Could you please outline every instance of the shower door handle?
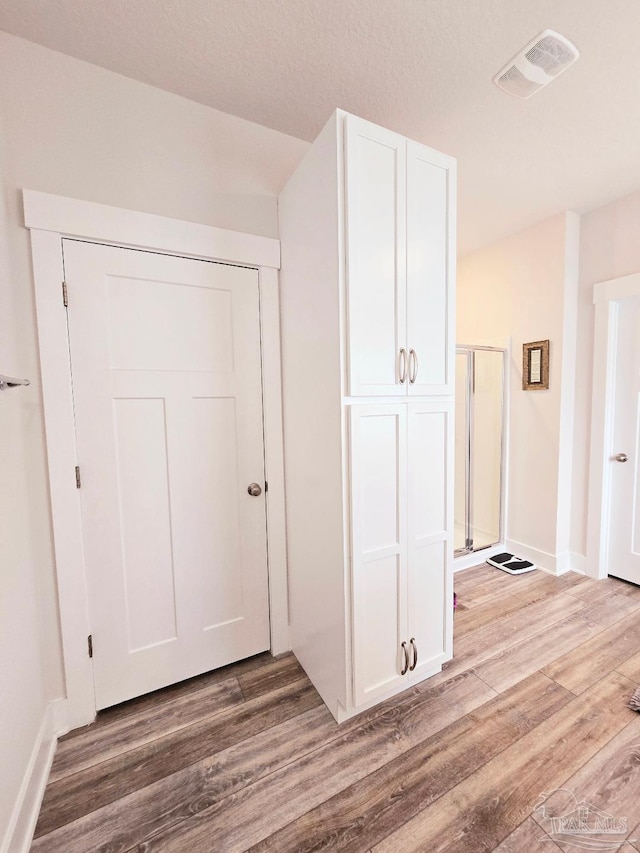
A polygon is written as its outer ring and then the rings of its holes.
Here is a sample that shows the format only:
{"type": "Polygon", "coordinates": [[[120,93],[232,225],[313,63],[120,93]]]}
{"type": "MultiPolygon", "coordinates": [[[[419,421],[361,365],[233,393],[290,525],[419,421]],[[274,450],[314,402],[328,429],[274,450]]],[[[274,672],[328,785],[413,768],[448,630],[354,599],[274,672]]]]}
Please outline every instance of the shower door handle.
{"type": "Polygon", "coordinates": [[[409,380],[410,384],[414,384],[417,378],[419,365],[416,351],[413,349],[409,349],[409,380]]]}

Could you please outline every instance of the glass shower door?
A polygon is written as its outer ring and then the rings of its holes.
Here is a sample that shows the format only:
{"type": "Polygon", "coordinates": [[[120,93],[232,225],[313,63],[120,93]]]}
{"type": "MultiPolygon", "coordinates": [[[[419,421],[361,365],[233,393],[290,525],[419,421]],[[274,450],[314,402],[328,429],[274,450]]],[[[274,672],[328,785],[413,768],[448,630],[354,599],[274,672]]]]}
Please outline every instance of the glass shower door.
{"type": "Polygon", "coordinates": [[[499,543],[502,538],[502,488],[503,466],[504,374],[505,354],[503,350],[485,347],[458,347],[456,354],[456,390],[454,524],[454,551],[456,555],[472,552],[499,543]]]}
{"type": "Polygon", "coordinates": [[[469,552],[469,498],[470,494],[469,483],[470,464],[469,455],[469,406],[470,402],[469,385],[469,374],[470,352],[457,350],[455,365],[455,430],[454,513],[454,554],[459,555],[469,552]]]}
{"type": "Polygon", "coordinates": [[[473,408],[473,419],[471,437],[471,457],[473,467],[470,488],[470,500],[472,508],[472,533],[473,551],[501,542],[502,448],[503,418],[503,371],[504,355],[502,351],[476,349],[472,354],[473,364],[472,390],[473,408]]]}

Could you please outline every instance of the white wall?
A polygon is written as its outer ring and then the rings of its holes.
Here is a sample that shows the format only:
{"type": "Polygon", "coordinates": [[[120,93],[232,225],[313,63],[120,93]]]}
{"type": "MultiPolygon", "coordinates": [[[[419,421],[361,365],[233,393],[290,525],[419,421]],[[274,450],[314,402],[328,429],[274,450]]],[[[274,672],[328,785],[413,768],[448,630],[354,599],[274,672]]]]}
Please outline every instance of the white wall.
{"type": "Polygon", "coordinates": [[[588,489],[589,485],[589,459],[593,358],[594,314],[592,296],[594,283],[630,274],[640,272],[640,192],[636,192],[583,216],[581,222],[580,259],[578,305],[577,352],[575,391],[575,422],[573,436],[573,476],[572,487],[574,497],[571,516],[571,551],[578,555],[586,555],[588,489]]]}
{"type": "Polygon", "coordinates": [[[0,97],[5,119],[10,184],[80,198],[271,237],[277,236],[277,194],[309,146],[301,141],[79,61],[0,32],[0,97]]]}
{"type": "Polygon", "coordinates": [[[308,147],[307,143],[208,108],[0,32],[0,116],[3,144],[3,188],[0,225],[0,372],[31,378],[32,387],[0,393],[0,445],[3,449],[0,482],[1,596],[0,670],[4,676],[0,696],[0,845],[47,700],[64,695],[39,375],[38,354],[28,235],[22,225],[20,191],[23,187],[269,236],[277,236],[277,194],[308,147]]]}
{"type": "Polygon", "coordinates": [[[508,463],[508,541],[524,556],[553,571],[567,569],[567,547],[559,533],[559,520],[569,513],[570,494],[560,486],[559,470],[567,450],[567,422],[571,423],[572,409],[562,398],[571,385],[563,381],[562,368],[572,361],[562,349],[565,336],[571,346],[571,304],[575,265],[572,261],[577,255],[577,216],[564,213],[462,258],[458,267],[457,338],[460,343],[479,343],[512,337],[512,351],[509,369],[510,397],[509,421],[510,449],[508,463]],[[546,391],[523,391],[521,387],[522,343],[550,338],[550,388],[546,391]]]}
{"type": "Polygon", "coordinates": [[[510,500],[509,538],[546,550],[554,546],[553,517],[556,513],[555,554],[561,564],[585,570],[586,560],[594,312],[592,298],[593,284],[640,271],[640,191],[581,216],[578,228],[577,217],[570,215],[565,229],[559,216],[460,260],[459,267],[458,302],[458,341],[463,342],[486,342],[501,335],[513,334],[510,500]],[[522,341],[551,337],[551,392],[520,392],[520,349],[522,341]],[[547,504],[542,510],[536,505],[528,518],[523,518],[532,508],[524,487],[534,483],[538,501],[547,504]],[[546,435],[558,465],[547,454],[536,460],[539,437],[546,435]],[[562,397],[557,398],[560,361],[564,378],[562,397]],[[555,336],[560,332],[565,344],[559,353],[555,336]],[[564,230],[564,273],[560,272],[564,230]]]}
{"type": "MultiPolygon", "coordinates": [[[[0,671],[2,678],[0,693],[0,737],[2,761],[0,772],[0,848],[5,828],[9,823],[20,787],[43,719],[46,705],[46,692],[42,658],[38,598],[38,567],[43,558],[51,563],[48,545],[48,514],[45,485],[36,468],[42,459],[42,436],[37,381],[33,387],[11,389],[0,393],[0,446],[2,453],[0,476],[0,671]]],[[[33,378],[34,361],[32,345],[22,331],[30,327],[32,320],[23,292],[29,289],[28,275],[24,278],[12,262],[8,248],[8,216],[4,178],[4,151],[0,149],[0,330],[0,373],[33,378]]],[[[0,115],[0,140],[4,138],[4,123],[0,115]]]]}

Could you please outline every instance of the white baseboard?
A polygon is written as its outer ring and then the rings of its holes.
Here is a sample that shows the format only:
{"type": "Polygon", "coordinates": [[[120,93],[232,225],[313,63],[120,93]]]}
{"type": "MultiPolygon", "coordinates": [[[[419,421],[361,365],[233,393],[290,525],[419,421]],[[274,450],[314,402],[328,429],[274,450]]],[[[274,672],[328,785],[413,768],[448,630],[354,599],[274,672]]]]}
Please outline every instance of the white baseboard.
{"type": "Polygon", "coordinates": [[[571,555],[569,551],[565,551],[556,555],[556,566],[555,575],[561,575],[566,573],[571,570],[571,555]]]}
{"type": "Polygon", "coordinates": [[[39,729],[5,836],[0,847],[0,853],[28,853],[31,843],[57,743],[58,736],[69,730],[66,721],[66,699],[57,699],[48,703],[39,729]]]}
{"type": "Polygon", "coordinates": [[[568,552],[557,555],[552,554],[539,549],[528,546],[523,543],[508,539],[506,543],[506,550],[512,552],[516,555],[535,563],[538,568],[548,573],[555,575],[561,575],[570,570],[570,561],[568,552]]]}
{"type": "Polygon", "coordinates": [[[531,561],[540,569],[551,574],[556,575],[556,557],[552,554],[539,549],[528,546],[523,543],[513,540],[507,538],[506,545],[506,550],[511,552],[518,556],[531,561]]]}
{"type": "Polygon", "coordinates": [[[453,569],[454,573],[480,564],[490,557],[501,552],[507,551],[532,562],[544,572],[559,576],[571,571],[586,575],[586,556],[567,551],[556,555],[531,547],[511,539],[507,539],[505,544],[500,544],[454,558],[453,569]]]}
{"type": "Polygon", "coordinates": [[[454,558],[453,563],[453,570],[454,574],[459,571],[481,564],[494,555],[505,551],[505,547],[502,543],[497,545],[492,546],[454,558]]]}
{"type": "Polygon", "coordinates": [[[56,739],[69,732],[71,728],[69,724],[68,701],[65,697],[49,701],[49,706],[51,714],[52,726],[52,733],[56,739]]]}

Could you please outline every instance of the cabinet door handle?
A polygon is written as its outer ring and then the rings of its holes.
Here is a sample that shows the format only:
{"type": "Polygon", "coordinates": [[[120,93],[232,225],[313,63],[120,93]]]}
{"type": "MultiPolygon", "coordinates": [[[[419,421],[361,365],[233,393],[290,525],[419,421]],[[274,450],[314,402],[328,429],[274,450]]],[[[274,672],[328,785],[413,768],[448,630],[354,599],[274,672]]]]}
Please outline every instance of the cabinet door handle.
{"type": "Polygon", "coordinates": [[[407,374],[407,354],[405,348],[401,348],[399,352],[399,383],[404,384],[406,380],[407,374]]]}
{"type": "Polygon", "coordinates": [[[404,666],[400,674],[404,676],[407,672],[409,668],[409,653],[407,644],[404,640],[401,645],[404,657],[404,666]]]}
{"type": "Polygon", "coordinates": [[[413,349],[409,349],[409,380],[411,384],[415,383],[417,378],[419,365],[416,351],[413,349]]]}
{"type": "Polygon", "coordinates": [[[413,653],[413,663],[409,667],[409,671],[413,672],[415,670],[418,660],[418,654],[417,645],[415,640],[416,639],[412,637],[410,641],[413,653]]]}

